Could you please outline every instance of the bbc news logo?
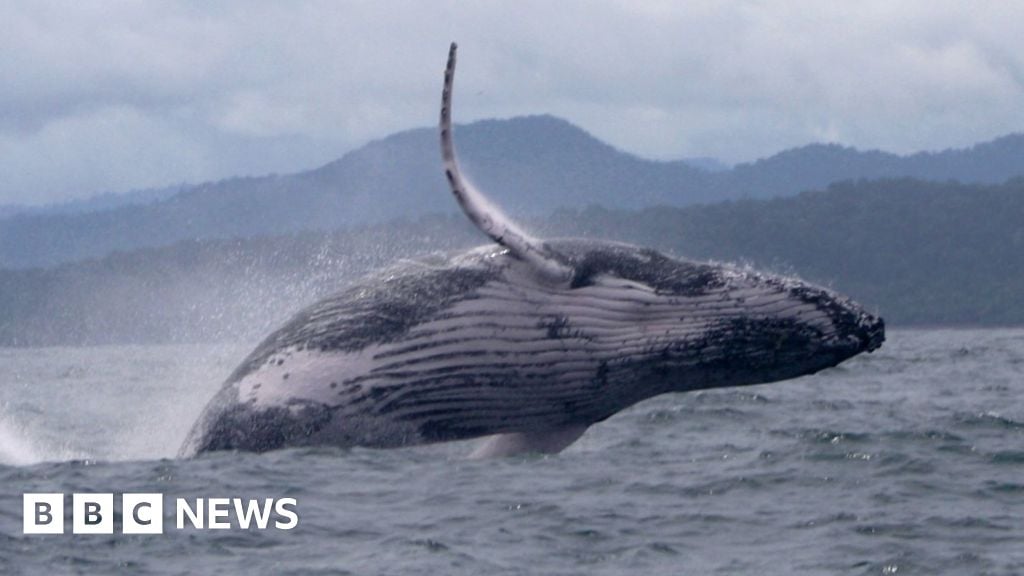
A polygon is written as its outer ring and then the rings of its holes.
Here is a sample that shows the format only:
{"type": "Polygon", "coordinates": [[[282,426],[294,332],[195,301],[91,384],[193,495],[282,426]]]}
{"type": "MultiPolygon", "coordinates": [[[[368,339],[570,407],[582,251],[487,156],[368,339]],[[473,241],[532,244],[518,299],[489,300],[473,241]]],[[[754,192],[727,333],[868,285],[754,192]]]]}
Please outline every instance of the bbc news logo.
{"type": "MultiPolygon", "coordinates": [[[[235,528],[264,530],[272,527],[281,530],[291,530],[298,525],[297,500],[293,498],[263,499],[219,498],[175,498],[175,529],[223,530],[235,528]]],[[[159,493],[123,493],[121,497],[120,531],[124,534],[164,534],[164,495],[159,493]]],[[[74,493],[71,499],[72,534],[113,534],[115,529],[114,493],[74,493]]],[[[24,493],[23,498],[23,534],[63,534],[65,530],[65,493],[24,493]]]]}

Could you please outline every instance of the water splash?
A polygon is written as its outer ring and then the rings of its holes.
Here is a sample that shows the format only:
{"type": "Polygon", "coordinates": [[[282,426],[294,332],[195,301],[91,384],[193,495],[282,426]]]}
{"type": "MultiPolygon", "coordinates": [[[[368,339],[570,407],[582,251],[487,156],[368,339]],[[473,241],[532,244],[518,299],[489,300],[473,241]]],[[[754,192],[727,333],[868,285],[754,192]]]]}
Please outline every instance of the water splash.
{"type": "Polygon", "coordinates": [[[11,466],[82,459],[104,461],[149,460],[174,457],[195,418],[248,346],[169,345],[30,349],[7,350],[0,368],[0,381],[8,384],[0,388],[0,464],[11,466]]]}
{"type": "Polygon", "coordinates": [[[26,436],[22,427],[12,423],[6,415],[0,415],[0,465],[22,466],[41,462],[43,458],[33,445],[32,441],[26,436]]]}
{"type": "Polygon", "coordinates": [[[65,441],[49,438],[47,434],[31,425],[16,418],[8,403],[0,403],[0,465],[11,466],[26,466],[48,461],[65,461],[75,459],[84,459],[86,455],[74,449],[65,441]]]}

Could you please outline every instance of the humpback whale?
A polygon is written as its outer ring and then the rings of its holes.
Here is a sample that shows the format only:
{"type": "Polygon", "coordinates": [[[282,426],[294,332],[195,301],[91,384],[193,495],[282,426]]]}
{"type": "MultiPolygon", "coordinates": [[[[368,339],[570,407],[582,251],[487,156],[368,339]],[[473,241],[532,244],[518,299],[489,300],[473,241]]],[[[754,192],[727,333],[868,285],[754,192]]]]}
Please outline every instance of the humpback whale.
{"type": "Polygon", "coordinates": [[[389,267],[303,310],[269,336],[232,373],[201,414],[181,449],[183,456],[218,450],[262,451],[302,445],[393,447],[485,437],[474,456],[497,456],[528,452],[556,453],[577,439],[587,428],[642,400],[665,393],[774,382],[817,372],[883,344],[884,322],[844,296],[791,277],[766,274],[733,266],[676,259],[649,248],[597,240],[535,238],[511,221],[462,175],[453,142],[452,101],[457,46],[452,43],[445,71],[440,118],[440,143],[445,178],[464,213],[493,243],[438,261],[405,262],[389,267]]]}

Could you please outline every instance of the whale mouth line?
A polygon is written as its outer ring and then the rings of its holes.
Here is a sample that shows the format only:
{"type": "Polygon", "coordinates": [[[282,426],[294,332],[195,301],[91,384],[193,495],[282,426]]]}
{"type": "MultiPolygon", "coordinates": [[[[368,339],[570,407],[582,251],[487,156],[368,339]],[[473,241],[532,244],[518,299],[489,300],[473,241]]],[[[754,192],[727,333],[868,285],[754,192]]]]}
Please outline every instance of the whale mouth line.
{"type": "Polygon", "coordinates": [[[871,317],[871,321],[865,332],[861,335],[864,351],[871,353],[880,348],[885,340],[885,329],[884,320],[879,317],[871,317]]]}

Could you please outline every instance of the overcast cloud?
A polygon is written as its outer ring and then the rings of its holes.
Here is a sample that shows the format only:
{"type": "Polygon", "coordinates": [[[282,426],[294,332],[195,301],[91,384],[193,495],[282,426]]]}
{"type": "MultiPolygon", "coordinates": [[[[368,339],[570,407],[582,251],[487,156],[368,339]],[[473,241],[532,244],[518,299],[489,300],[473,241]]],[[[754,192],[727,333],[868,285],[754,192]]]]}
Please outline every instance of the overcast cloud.
{"type": "Polygon", "coordinates": [[[99,193],[242,175],[297,171],[320,165],[369,140],[400,130],[434,124],[447,43],[458,39],[461,48],[456,107],[457,121],[540,113],[560,115],[621,149],[652,158],[711,156],[730,162],[749,160],[817,140],[899,152],[965,146],[1024,128],[1024,4],[1004,2],[879,1],[875,2],[619,1],[413,2],[385,1],[221,2],[4,2],[0,7],[0,203],[40,204],[99,193]]]}

